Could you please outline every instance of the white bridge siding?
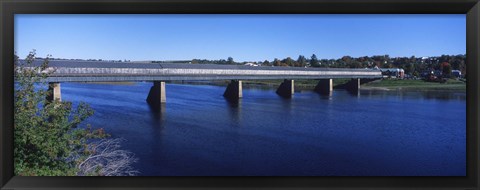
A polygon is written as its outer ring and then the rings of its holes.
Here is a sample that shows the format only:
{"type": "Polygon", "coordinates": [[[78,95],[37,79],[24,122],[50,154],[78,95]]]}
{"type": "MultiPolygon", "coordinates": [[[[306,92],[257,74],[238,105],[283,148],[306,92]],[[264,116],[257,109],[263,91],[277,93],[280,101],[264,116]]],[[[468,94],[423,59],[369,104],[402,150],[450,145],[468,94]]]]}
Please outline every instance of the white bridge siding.
{"type": "Polygon", "coordinates": [[[49,82],[84,82],[107,81],[156,81],[160,80],[164,81],[175,80],[231,80],[235,79],[239,80],[264,79],[319,79],[342,78],[380,78],[382,73],[363,69],[335,70],[327,70],[323,71],[319,70],[261,70],[257,69],[253,70],[217,69],[176,69],[172,68],[158,69],[128,68],[51,68],[56,71],[46,80],[49,82]]]}
{"type": "MultiPolygon", "coordinates": [[[[260,66],[256,67],[240,65],[195,64],[161,63],[140,63],[79,61],[50,60],[48,71],[54,71],[47,80],[49,82],[81,82],[124,81],[158,81],[181,80],[244,80],[267,79],[321,79],[344,78],[382,78],[381,71],[368,69],[352,69],[330,68],[313,68],[291,67],[270,67],[260,66]]],[[[44,61],[40,60],[36,60],[32,66],[39,66],[44,61]]]]}
{"type": "MultiPolygon", "coordinates": [[[[152,81],[154,84],[148,96],[148,100],[149,104],[157,107],[166,102],[165,88],[164,81],[183,80],[233,80],[223,95],[230,99],[237,99],[242,98],[242,80],[277,79],[283,79],[284,81],[277,91],[278,94],[289,99],[293,96],[295,79],[321,79],[315,89],[321,89],[322,94],[331,95],[332,87],[332,81],[327,79],[344,78],[348,78],[353,79],[346,85],[348,89],[358,93],[360,79],[373,79],[382,77],[381,71],[368,69],[349,69],[327,68],[273,67],[255,67],[240,65],[187,64],[157,63],[125,63],[103,62],[73,61],[60,61],[54,60],[49,62],[49,67],[47,71],[54,72],[45,80],[53,86],[50,90],[59,94],[56,98],[60,99],[60,82],[93,82],[138,81],[152,81]]],[[[39,60],[30,65],[24,66],[39,66],[43,61],[39,60]]]]}

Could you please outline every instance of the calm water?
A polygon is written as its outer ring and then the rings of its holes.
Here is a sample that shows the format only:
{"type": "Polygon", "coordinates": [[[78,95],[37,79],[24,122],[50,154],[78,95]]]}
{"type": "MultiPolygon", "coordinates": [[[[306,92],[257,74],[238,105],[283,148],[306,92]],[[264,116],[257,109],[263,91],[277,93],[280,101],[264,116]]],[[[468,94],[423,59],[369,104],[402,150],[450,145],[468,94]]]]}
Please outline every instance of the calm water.
{"type": "Polygon", "coordinates": [[[275,89],[244,89],[243,98],[237,105],[230,103],[222,97],[225,87],[202,85],[183,85],[167,84],[167,102],[161,113],[153,114],[145,101],[152,83],[137,83],[133,85],[122,85],[62,83],[62,100],[75,102],[83,101],[90,104],[96,113],[86,121],[94,126],[103,128],[114,137],[124,137],[123,148],[133,152],[139,160],[134,166],[144,176],[188,176],[207,175],[212,176],[237,175],[336,176],[464,176],[466,171],[466,93],[447,92],[361,91],[359,96],[354,96],[345,91],[335,90],[332,97],[321,96],[311,91],[296,92],[293,99],[284,99],[275,94],[275,89]]]}

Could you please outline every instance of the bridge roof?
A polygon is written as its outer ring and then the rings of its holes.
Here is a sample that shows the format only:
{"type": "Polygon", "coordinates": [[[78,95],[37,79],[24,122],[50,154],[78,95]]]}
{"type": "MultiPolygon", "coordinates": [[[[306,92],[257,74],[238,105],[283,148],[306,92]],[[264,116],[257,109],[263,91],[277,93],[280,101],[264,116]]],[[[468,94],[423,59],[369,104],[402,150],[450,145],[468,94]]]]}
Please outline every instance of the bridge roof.
{"type": "MultiPolygon", "coordinates": [[[[127,68],[150,69],[216,69],[223,69],[246,70],[280,70],[311,71],[343,71],[347,70],[350,71],[354,70],[369,71],[376,72],[375,70],[367,69],[360,69],[338,68],[331,68],[295,67],[273,66],[258,66],[236,65],[207,64],[200,64],[178,63],[156,63],[134,62],[119,62],[97,61],[88,61],[66,60],[49,60],[49,67],[74,68],[127,68]]],[[[38,59],[34,61],[34,66],[40,66],[44,61],[38,59]]],[[[19,60],[24,64],[25,60],[19,60]]]]}

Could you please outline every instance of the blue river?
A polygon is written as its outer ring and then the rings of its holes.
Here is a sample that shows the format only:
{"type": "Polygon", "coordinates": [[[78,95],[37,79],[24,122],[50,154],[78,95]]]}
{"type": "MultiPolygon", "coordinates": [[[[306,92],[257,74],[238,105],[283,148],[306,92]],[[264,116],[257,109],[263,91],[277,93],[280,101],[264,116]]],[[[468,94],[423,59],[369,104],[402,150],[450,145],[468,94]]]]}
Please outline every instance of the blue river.
{"type": "Polygon", "coordinates": [[[133,152],[139,160],[133,166],[139,171],[141,176],[466,176],[466,93],[447,91],[401,91],[361,90],[358,96],[342,90],[334,90],[332,97],[324,96],[308,90],[295,92],[293,99],[285,99],[278,96],[273,89],[243,88],[243,98],[237,103],[231,103],[222,96],[226,87],[206,85],[166,84],[167,102],[160,113],[153,112],[145,101],[152,83],[143,82],[126,85],[72,83],[62,83],[62,100],[77,104],[82,101],[88,103],[96,113],[85,122],[96,128],[103,128],[114,138],[123,138],[122,149],[133,152]]]}

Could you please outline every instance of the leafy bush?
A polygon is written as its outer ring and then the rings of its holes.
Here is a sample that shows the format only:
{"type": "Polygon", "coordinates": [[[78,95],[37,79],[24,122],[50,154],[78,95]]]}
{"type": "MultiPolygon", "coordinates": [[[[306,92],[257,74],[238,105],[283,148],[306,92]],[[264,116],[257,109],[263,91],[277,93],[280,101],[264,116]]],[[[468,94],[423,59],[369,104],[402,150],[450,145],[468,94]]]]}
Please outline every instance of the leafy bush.
{"type": "MultiPolygon", "coordinates": [[[[107,175],[101,173],[102,169],[102,165],[98,165],[99,170],[91,171],[87,173],[77,166],[93,155],[91,148],[95,146],[95,142],[106,142],[101,140],[109,136],[101,129],[93,130],[90,126],[80,127],[80,124],[89,117],[93,115],[94,111],[85,103],[81,103],[74,109],[70,102],[55,100],[50,102],[45,99],[51,92],[44,90],[47,84],[43,82],[53,71],[48,69],[48,56],[40,67],[33,64],[35,59],[35,53],[33,50],[25,59],[21,61],[15,55],[15,70],[14,74],[15,80],[14,103],[14,171],[15,175],[27,176],[61,176],[84,175],[107,175]]],[[[121,166],[129,165],[134,161],[132,155],[124,150],[123,154],[129,154],[123,157],[130,159],[121,166]]]]}

